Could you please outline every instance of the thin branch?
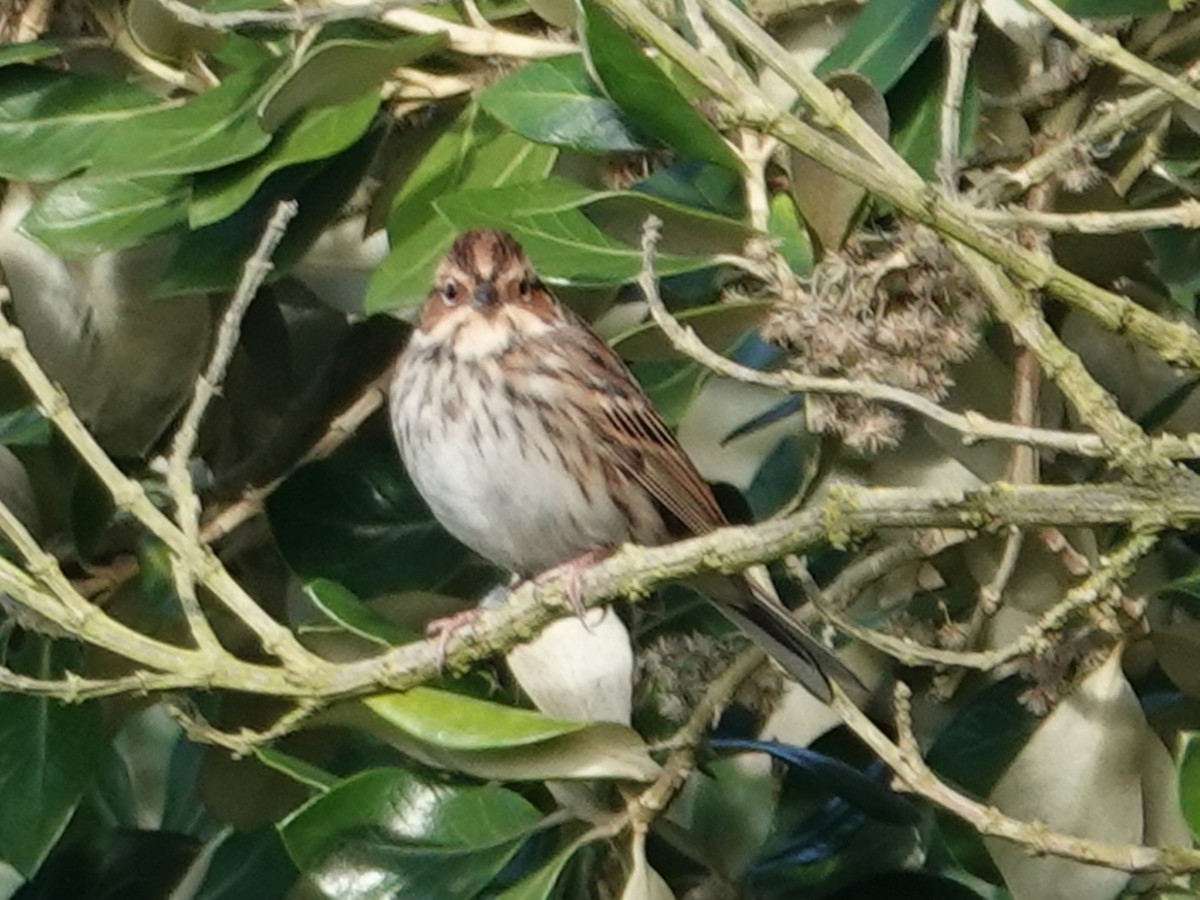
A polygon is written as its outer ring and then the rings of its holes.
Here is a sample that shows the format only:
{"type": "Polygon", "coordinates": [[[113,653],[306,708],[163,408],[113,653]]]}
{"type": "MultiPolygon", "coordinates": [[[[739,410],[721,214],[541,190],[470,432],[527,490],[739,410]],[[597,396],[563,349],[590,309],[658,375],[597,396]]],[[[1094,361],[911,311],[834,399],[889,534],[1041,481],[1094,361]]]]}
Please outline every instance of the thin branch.
{"type": "Polygon", "coordinates": [[[816,601],[818,612],[837,628],[908,666],[947,666],[987,672],[1014,660],[1041,652],[1050,646],[1051,639],[1073,616],[1104,598],[1108,590],[1131,575],[1140,559],[1153,549],[1159,538],[1158,529],[1151,527],[1138,529],[1119,547],[1106,557],[1086,579],[1068,591],[1060,601],[1044,613],[1015,640],[1002,647],[987,651],[960,651],[924,646],[908,638],[885,634],[859,625],[820,598],[816,601]]]}
{"type": "Polygon", "coordinates": [[[961,141],[961,112],[970,58],[976,41],[975,30],[980,8],[979,0],[962,0],[955,26],[947,33],[948,65],[940,121],[940,155],[937,167],[943,189],[951,198],[958,195],[959,150],[961,141]]]}
{"type": "Polygon", "coordinates": [[[1018,287],[1001,268],[964,243],[951,242],[950,248],[969,270],[989,298],[994,312],[1010,329],[1017,340],[1035,354],[1044,371],[1052,378],[1075,408],[1081,419],[1096,431],[1117,464],[1136,473],[1146,473],[1169,465],[1169,457],[1163,454],[1163,446],[1151,441],[1140,427],[1121,410],[1114,397],[1096,382],[1077,355],[1064,345],[1051,328],[1028,290],[1018,287]]]}
{"type": "Polygon", "coordinates": [[[1182,874],[1200,871],[1200,851],[1189,847],[1155,847],[1106,843],[1054,832],[1041,823],[1020,821],[956,791],[936,776],[922,758],[912,726],[910,705],[911,691],[902,681],[896,685],[894,698],[898,740],[893,742],[835,685],[834,708],[849,728],[892,769],[904,789],[923,797],[967,822],[980,834],[1005,839],[1029,848],[1033,852],[1067,858],[1127,872],[1182,874]]]}
{"type": "Polygon", "coordinates": [[[801,99],[868,153],[865,157],[776,106],[746,79],[735,79],[720,70],[634,0],[598,0],[632,30],[647,38],[727,104],[735,120],[769,133],[838,174],[884,198],[907,215],[980,252],[1032,288],[1042,289],[1084,310],[1113,332],[1130,334],[1166,360],[1200,370],[1200,334],[1183,322],[1170,322],[1122,296],[1102,289],[1057,264],[1051,257],[978,226],[968,205],[946,199],[938,190],[926,184],[852,109],[806,71],[771,37],[730,4],[701,0],[715,21],[728,31],[737,25],[737,35],[755,55],[768,64],[790,72],[790,80],[801,92],[801,99]]]}
{"type": "Polygon", "coordinates": [[[1200,111],[1200,92],[1186,81],[1170,74],[1126,50],[1113,36],[1096,34],[1050,0],[1026,0],[1027,3],[1047,19],[1061,32],[1069,37],[1099,60],[1110,64],[1155,87],[1181,102],[1200,111]]]}
{"type": "Polygon", "coordinates": [[[363,18],[376,18],[390,25],[418,34],[446,34],[450,50],[468,55],[481,56],[503,56],[526,59],[544,58],[578,52],[576,44],[488,28],[477,28],[447,20],[417,10],[404,8],[415,4],[415,0],[375,0],[371,2],[329,2],[319,5],[300,5],[284,10],[251,10],[220,13],[206,13],[178,0],[157,0],[181,22],[209,29],[223,30],[256,25],[264,25],[296,31],[305,31],[319,24],[363,18]]]}
{"type": "Polygon", "coordinates": [[[297,672],[315,673],[328,664],[303,647],[289,629],[272,619],[231,575],[209,549],[187,540],[183,533],[151,500],[142,485],[124,474],[104,451],[71,407],[65,395],[51,381],[29,351],[23,334],[7,317],[0,307],[0,357],[11,364],[28,388],[42,413],[50,420],[110,493],[117,507],[129,513],[185,563],[222,603],[246,623],[259,638],[264,649],[292,665],[297,672]]]}
{"type": "MultiPolygon", "coordinates": [[[[981,198],[999,199],[1003,197],[1011,199],[1015,196],[1042,182],[1060,170],[1081,148],[1088,149],[1170,106],[1175,100],[1170,94],[1157,88],[1150,88],[1140,93],[1107,105],[1104,110],[1080,129],[1057,140],[1018,168],[1012,170],[1001,168],[979,186],[974,193],[981,198]]],[[[1182,78],[1190,84],[1200,79],[1200,61],[1193,61],[1183,73],[1182,78]]]]}
{"type": "MultiPolygon", "coordinates": [[[[718,354],[702,342],[691,327],[681,324],[666,310],[653,278],[638,280],[652,317],[676,349],[715,372],[745,382],[796,393],[807,392],[849,394],[907,409],[961,434],[965,444],[987,439],[1051,449],[1089,457],[1112,458],[1113,451],[1100,436],[1026,426],[990,419],[975,411],[956,413],[919,394],[880,383],[807,375],[789,371],[764,372],[743,366],[718,354]]],[[[1200,456],[1200,433],[1183,437],[1165,436],[1145,440],[1146,451],[1164,459],[1188,459],[1200,456]]]]}
{"type": "MultiPolygon", "coordinates": [[[[278,204],[256,248],[244,266],[243,274],[219,326],[216,343],[206,370],[198,376],[192,398],[177,428],[167,459],[166,481],[175,503],[177,522],[185,540],[194,545],[199,545],[200,500],[195,491],[189,464],[199,436],[199,428],[209,404],[219,391],[236,347],[243,317],[259,288],[271,270],[270,258],[298,209],[296,202],[285,201],[278,204]]],[[[196,574],[181,555],[172,555],[171,562],[173,576],[180,603],[193,636],[200,648],[209,651],[219,646],[219,640],[200,606],[196,592],[196,574]]]]}
{"type": "Polygon", "coordinates": [[[1014,207],[998,210],[978,209],[971,214],[983,225],[1006,228],[1030,227],[1056,233],[1108,234],[1134,232],[1173,227],[1193,229],[1200,228],[1200,201],[1188,199],[1174,206],[1141,210],[1106,212],[1062,213],[1043,212],[1014,207]]]}

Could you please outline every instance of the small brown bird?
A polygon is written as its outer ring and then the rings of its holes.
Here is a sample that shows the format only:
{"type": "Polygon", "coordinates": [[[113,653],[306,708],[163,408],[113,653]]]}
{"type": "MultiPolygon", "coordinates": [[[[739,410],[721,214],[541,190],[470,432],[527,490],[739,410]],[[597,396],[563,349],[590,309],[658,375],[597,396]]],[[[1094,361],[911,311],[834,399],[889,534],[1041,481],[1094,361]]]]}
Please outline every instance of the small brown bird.
{"type": "MultiPolygon", "coordinates": [[[[588,325],[556,301],[536,275],[516,239],[501,230],[473,230],[459,237],[437,269],[436,280],[390,388],[390,414],[395,437],[412,481],[441,524],[458,539],[495,564],[526,579],[566,564],[593,560],[629,541],[650,546],[705,533],[728,524],[712,493],[622,361],[588,325]]],[[[777,600],[741,578],[702,576],[695,585],[818,698],[830,699],[829,676],[853,685],[858,681],[836,656],[810,636],[777,600]]]]}

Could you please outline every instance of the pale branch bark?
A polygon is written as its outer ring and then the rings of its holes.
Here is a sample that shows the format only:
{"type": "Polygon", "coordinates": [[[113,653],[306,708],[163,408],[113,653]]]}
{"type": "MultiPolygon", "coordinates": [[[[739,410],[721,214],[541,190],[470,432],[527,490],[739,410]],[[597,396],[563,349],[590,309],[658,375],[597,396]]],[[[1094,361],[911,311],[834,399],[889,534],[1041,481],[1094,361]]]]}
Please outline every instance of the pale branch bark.
{"type": "Polygon", "coordinates": [[[1030,227],[1054,233],[1110,234],[1135,232],[1174,227],[1193,229],[1200,228],[1200,201],[1190,199],[1169,207],[1111,212],[1057,213],[1035,211],[1014,207],[1002,209],[977,209],[971,214],[983,225],[1001,228],[1030,227]]]}
{"type": "Polygon", "coordinates": [[[1036,654],[1049,648],[1054,636],[1078,613],[1103,598],[1108,590],[1130,576],[1140,560],[1154,548],[1159,538],[1157,528],[1138,529],[1121,545],[1105,556],[1100,565],[1084,580],[1069,590],[1061,600],[1044,613],[1015,640],[999,648],[983,651],[967,651],[925,646],[909,638],[888,634],[861,626],[826,601],[824,594],[814,600],[818,612],[836,628],[908,666],[932,666],[970,670],[989,671],[1020,658],[1036,654]]]}
{"type": "Polygon", "coordinates": [[[11,364],[28,388],[40,409],[102,483],[117,507],[127,512],[178,556],[219,601],[247,625],[258,637],[264,649],[301,671],[312,671],[328,665],[302,646],[292,632],[269,616],[231,575],[211,550],[187,539],[181,529],[153,503],[143,486],[123,473],[105,452],[71,407],[65,395],[50,380],[29,351],[23,334],[0,309],[0,357],[11,364]]]}
{"type": "Polygon", "coordinates": [[[259,25],[303,31],[324,23],[363,18],[374,18],[413,33],[447,35],[449,49],[466,55],[481,56],[503,56],[528,59],[544,58],[575,52],[579,48],[572,43],[488,28],[479,28],[454,22],[408,7],[416,4],[416,0],[381,0],[377,2],[327,2],[314,6],[301,5],[285,10],[253,10],[211,13],[198,10],[179,0],[157,0],[161,5],[182,22],[199,27],[220,30],[259,25]]]}
{"type": "Polygon", "coordinates": [[[909,688],[902,681],[896,685],[894,700],[898,737],[894,743],[835,686],[834,708],[853,732],[861,739],[893,770],[902,788],[926,799],[962,819],[983,835],[1005,839],[1029,848],[1033,852],[1077,860],[1127,872],[1182,874],[1200,871],[1200,850],[1187,847],[1158,847],[1109,843],[1053,832],[1041,823],[1020,821],[957,791],[936,776],[923,759],[912,727],[909,688]]]}
{"type": "Polygon", "coordinates": [[[1031,288],[1043,290],[1089,313],[1110,330],[1131,335],[1167,361],[1200,370],[1200,334],[1183,323],[1170,322],[1122,296],[1100,288],[1057,264],[1048,254],[1033,250],[978,225],[971,206],[945,198],[937,188],[927,184],[840,98],[794,61],[782,46],[730,4],[713,0],[701,0],[713,20],[726,31],[734,34],[757,58],[788,73],[789,81],[801,91],[801,98],[825,122],[850,137],[867,155],[851,150],[772,103],[746,78],[732,79],[634,0],[598,0],[628,27],[658,47],[726,104],[733,120],[772,135],[838,174],[882,197],[906,215],[973,249],[1000,265],[1031,288]]]}
{"type": "Polygon", "coordinates": [[[950,198],[958,195],[958,178],[962,104],[971,54],[976,42],[975,30],[980,10],[979,0],[961,0],[957,19],[953,28],[947,33],[948,65],[939,126],[940,132],[940,154],[937,166],[942,188],[950,198]]]}
{"type": "MultiPolygon", "coordinates": [[[[206,370],[197,377],[192,398],[180,421],[167,456],[166,483],[174,501],[177,523],[185,540],[192,544],[200,544],[199,524],[201,504],[195,489],[190,467],[191,458],[199,438],[199,428],[210,403],[219,391],[236,348],[243,318],[258,289],[271,271],[270,259],[298,209],[295,201],[283,201],[277,205],[255,249],[245,264],[242,277],[221,320],[214,348],[206,370]]],[[[202,650],[213,651],[220,643],[208,619],[202,611],[196,592],[197,573],[190,569],[181,555],[171,555],[171,568],[179,602],[194,639],[202,650]]]]}
{"type": "Polygon", "coordinates": [[[1121,69],[1136,78],[1163,91],[1175,99],[1200,111],[1200,92],[1186,81],[1172,75],[1135,55],[1124,48],[1114,36],[1095,33],[1050,0],[1024,0],[1049,21],[1061,32],[1069,37],[1097,59],[1121,69]]]}
{"type": "MultiPolygon", "coordinates": [[[[1080,129],[1053,142],[1038,154],[1015,169],[1001,169],[985,178],[972,194],[975,199],[984,200],[1011,199],[1055,174],[1080,150],[1089,151],[1094,145],[1136,125],[1143,120],[1168,108],[1175,100],[1170,94],[1158,88],[1152,88],[1109,104],[1080,129]]],[[[1200,61],[1193,61],[1181,76],[1189,85],[1200,78],[1200,61]]]]}
{"type": "MultiPolygon", "coordinates": [[[[358,696],[382,689],[404,690],[438,676],[444,668],[455,672],[531,638],[551,621],[576,613],[568,594],[576,588],[583,606],[599,606],[620,595],[635,601],[661,585],[708,571],[730,573],[829,543],[844,546],[879,530],[891,528],[935,528],[983,531],[1020,527],[1145,523],[1144,527],[1185,527],[1200,520],[1200,488],[1190,485],[1017,486],[998,484],[967,492],[908,488],[837,487],[810,507],[792,515],[754,525],[723,528],[708,535],[660,547],[628,546],[578,575],[551,576],[537,584],[529,583],[515,590],[499,608],[482,610],[476,620],[450,637],[443,661],[439,638],[394,647],[375,657],[336,665],[314,657],[315,663],[288,661],[280,667],[256,665],[226,655],[210,667],[197,651],[160,643],[135,632],[125,638],[125,629],[98,610],[84,625],[94,631],[95,643],[134,660],[145,658],[146,673],[123,685],[129,690],[146,691],[186,687],[237,690],[288,698],[332,700],[358,696]]],[[[75,677],[72,684],[45,684],[39,693],[77,698],[112,693],[101,678],[85,683],[75,677]]]]}
{"type": "MultiPolygon", "coordinates": [[[[991,419],[975,411],[955,412],[917,393],[881,383],[810,375],[784,370],[766,372],[741,365],[720,355],[704,344],[690,327],[682,324],[666,310],[653,277],[643,278],[639,282],[653,318],[676,349],[715,372],[737,380],[794,393],[820,393],[849,394],[907,409],[961,434],[965,444],[987,439],[1060,451],[1087,457],[1114,458],[1115,452],[1100,435],[1040,428],[991,419]]],[[[1200,434],[1147,438],[1139,431],[1131,437],[1156,459],[1188,459],[1200,457],[1200,434]]],[[[1014,304],[1013,315],[1025,307],[1014,304]]],[[[1053,368],[1062,368],[1055,362],[1053,368]]]]}

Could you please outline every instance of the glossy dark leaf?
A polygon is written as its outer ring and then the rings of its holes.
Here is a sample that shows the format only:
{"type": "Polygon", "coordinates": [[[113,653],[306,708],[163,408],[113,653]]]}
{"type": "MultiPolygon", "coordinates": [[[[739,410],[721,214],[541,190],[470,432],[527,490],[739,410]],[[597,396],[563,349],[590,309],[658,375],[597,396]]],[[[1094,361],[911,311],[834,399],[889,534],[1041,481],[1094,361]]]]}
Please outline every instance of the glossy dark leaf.
{"type": "MultiPolygon", "coordinates": [[[[71,705],[38,697],[0,693],[0,794],[5,800],[0,806],[0,857],[27,876],[34,872],[66,826],[78,802],[98,772],[97,760],[107,747],[99,706],[94,703],[71,705]]],[[[68,667],[78,667],[78,648],[28,635],[23,649],[9,665],[20,672],[45,678],[60,677],[68,667]]]]}
{"type": "Polygon", "coordinates": [[[306,595],[323,614],[350,632],[379,645],[386,647],[412,640],[414,636],[392,624],[364,604],[362,600],[338,583],[325,579],[319,578],[306,583],[304,590],[306,595]]]}
{"type": "Polygon", "coordinates": [[[271,827],[251,832],[230,831],[218,847],[194,896],[196,900],[272,900],[285,896],[298,875],[284,847],[278,832],[271,827]]]}
{"type": "Polygon", "coordinates": [[[889,788],[879,778],[867,775],[836,758],[810,749],[773,741],[733,739],[714,739],[711,743],[714,749],[749,750],[767,753],[808,776],[815,784],[850,803],[879,820],[898,825],[912,825],[918,820],[917,812],[911,804],[889,788]]]}
{"type": "Polygon", "coordinates": [[[605,92],[641,132],[652,136],[689,157],[707,161],[735,170],[741,169],[741,163],[713,125],[696,110],[662,70],[648,59],[631,36],[616,23],[608,12],[590,0],[582,0],[581,7],[583,14],[581,33],[592,69],[605,92]]]}
{"type": "Polygon", "coordinates": [[[341,154],[322,160],[289,167],[270,178],[236,214],[189,234],[180,242],[155,290],[157,296],[170,296],[195,292],[231,290],[241,277],[246,260],[250,257],[276,204],[283,199],[296,199],[299,209],[274,255],[268,282],[282,276],[325,229],[358,185],[378,146],[379,132],[373,130],[341,154]]]}
{"type": "Polygon", "coordinates": [[[847,69],[866,78],[882,93],[886,93],[904,74],[935,34],[938,12],[942,5],[941,0],[871,0],[858,14],[847,31],[816,68],[816,74],[823,76],[847,69]]]}
{"type": "Polygon", "coordinates": [[[387,450],[353,446],[324,461],[312,463],[291,475],[267,501],[268,518],[279,546],[290,566],[304,578],[329,578],[361,596],[370,597],[387,591],[435,589],[451,580],[468,556],[467,551],[449,536],[433,518],[405,476],[398,454],[387,450]]]}
{"type": "Polygon", "coordinates": [[[271,62],[231,74],[219,86],[179,104],[172,102],[131,117],[110,132],[93,154],[89,176],[125,177],[182,174],[219,168],[251,156],[266,147],[271,135],[258,124],[257,107],[277,63],[271,62]]]}
{"type": "Polygon", "coordinates": [[[361,137],[370,124],[379,105],[378,91],[373,90],[348,103],[306,111],[276,135],[265,151],[240,163],[203,175],[197,179],[188,217],[191,228],[197,228],[225,218],[246,203],[271,174],[286,167],[331,156],[344,150],[361,137]]]}
{"type": "Polygon", "coordinates": [[[281,824],[280,831],[291,858],[324,893],[341,898],[393,897],[470,897],[488,884],[541,819],[536,809],[517,794],[499,786],[465,787],[427,782],[400,768],[363,771],[305,805],[281,824]]]}
{"type": "Polygon", "coordinates": [[[638,135],[616,105],[601,94],[590,79],[580,55],[571,55],[526,64],[482,92],[479,97],[480,107],[512,130],[532,141],[589,153],[642,150],[649,146],[638,135]]]}
{"type": "Polygon", "coordinates": [[[21,65],[0,68],[0,176],[32,182],[52,181],[69,175],[88,165],[111,136],[145,114],[159,99],[145,88],[128,83],[21,65]]]}
{"type": "Polygon", "coordinates": [[[175,175],[132,178],[95,179],[87,176],[72,178],[55,185],[40,195],[22,224],[22,229],[57,255],[70,259],[88,258],[100,253],[138,245],[154,235],[185,221],[191,190],[189,182],[175,175]]]}
{"type": "MultiPolygon", "coordinates": [[[[633,280],[641,268],[641,250],[610,237],[585,215],[582,209],[601,200],[621,196],[628,200],[642,200],[646,213],[662,208],[694,216],[694,220],[720,223],[720,218],[694,210],[688,211],[655,199],[617,192],[593,191],[562,179],[548,179],[541,182],[485,191],[464,191],[441,198],[435,206],[456,228],[492,227],[508,230],[521,242],[541,275],[549,280],[581,285],[624,283],[633,280]]],[[[663,252],[656,258],[656,270],[664,276],[713,266],[712,255],[688,255],[663,252]]],[[[732,222],[729,227],[740,228],[740,223],[732,222]]]]}
{"type": "Polygon", "coordinates": [[[371,90],[378,96],[379,84],[398,67],[415,61],[445,46],[448,37],[443,33],[374,39],[347,34],[335,33],[314,43],[299,60],[294,61],[279,81],[273,83],[261,101],[258,120],[265,132],[273,132],[299,111],[349,103],[371,90]]]}

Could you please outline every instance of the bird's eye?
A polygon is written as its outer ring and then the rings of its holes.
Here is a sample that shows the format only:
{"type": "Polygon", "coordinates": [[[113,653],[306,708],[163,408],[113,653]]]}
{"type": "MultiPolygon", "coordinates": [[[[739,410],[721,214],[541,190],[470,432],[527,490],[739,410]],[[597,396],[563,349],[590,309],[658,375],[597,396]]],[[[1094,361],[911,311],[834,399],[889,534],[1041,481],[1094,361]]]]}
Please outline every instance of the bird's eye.
{"type": "Polygon", "coordinates": [[[458,297],[458,286],[455,282],[451,281],[444,284],[441,291],[445,300],[452,302],[458,297]]]}
{"type": "Polygon", "coordinates": [[[529,296],[532,288],[532,284],[530,279],[527,277],[521,280],[518,286],[519,295],[523,298],[527,299],[529,296]]]}

